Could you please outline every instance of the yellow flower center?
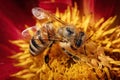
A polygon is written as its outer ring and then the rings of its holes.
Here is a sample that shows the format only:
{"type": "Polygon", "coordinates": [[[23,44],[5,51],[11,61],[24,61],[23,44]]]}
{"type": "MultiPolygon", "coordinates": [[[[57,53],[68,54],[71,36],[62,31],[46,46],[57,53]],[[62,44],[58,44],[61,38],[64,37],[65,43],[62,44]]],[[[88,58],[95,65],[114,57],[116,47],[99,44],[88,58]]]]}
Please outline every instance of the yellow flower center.
{"type": "MultiPolygon", "coordinates": [[[[20,78],[24,78],[26,80],[84,80],[90,80],[105,79],[105,78],[109,80],[112,78],[112,74],[116,76],[120,76],[120,68],[117,66],[120,66],[120,61],[119,57],[120,53],[120,27],[118,26],[112,26],[113,23],[116,18],[116,15],[115,17],[111,17],[105,21],[102,17],[99,21],[95,22],[91,21],[92,20],[92,16],[91,15],[85,16],[81,16],[79,11],[77,10],[77,6],[75,5],[76,6],[71,9],[68,6],[68,8],[64,13],[60,13],[58,9],[57,10],[55,15],[61,19],[62,20],[68,23],[73,24],[76,28],[80,29],[85,32],[88,39],[84,43],[80,48],[80,49],[74,51],[74,54],[80,57],[81,60],[80,61],[76,63],[73,61],[66,55],[64,53],[60,47],[58,43],[57,43],[53,45],[49,54],[50,56],[50,60],[49,64],[51,68],[51,69],[46,65],[43,58],[45,57],[43,56],[45,55],[41,54],[37,56],[32,56],[29,52],[29,43],[24,40],[18,40],[12,41],[12,43],[18,46],[19,46],[22,51],[12,56],[14,59],[18,60],[18,63],[14,65],[17,66],[18,66],[23,68],[24,69],[12,75],[20,78]]],[[[36,24],[38,27],[42,25],[41,24],[38,20],[36,24]]],[[[55,25],[59,27],[57,22],[55,25]]],[[[30,32],[31,35],[34,33],[30,32]]]]}

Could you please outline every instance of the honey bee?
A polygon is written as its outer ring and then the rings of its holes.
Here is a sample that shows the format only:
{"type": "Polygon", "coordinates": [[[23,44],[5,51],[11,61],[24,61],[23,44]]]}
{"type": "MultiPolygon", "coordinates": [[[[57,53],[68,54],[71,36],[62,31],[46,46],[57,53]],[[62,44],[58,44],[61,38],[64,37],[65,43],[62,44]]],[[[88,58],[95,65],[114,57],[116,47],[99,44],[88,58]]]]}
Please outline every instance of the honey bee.
{"type": "MultiPolygon", "coordinates": [[[[32,13],[36,19],[40,20],[45,19],[51,20],[52,21],[48,21],[42,24],[42,27],[38,28],[36,26],[25,29],[22,33],[23,36],[27,37],[29,30],[31,30],[36,33],[31,37],[29,45],[29,49],[30,53],[34,56],[38,55],[42,53],[47,49],[48,49],[48,52],[52,46],[55,42],[58,42],[61,48],[62,51],[63,49],[63,52],[75,61],[79,61],[81,59],[76,55],[71,52],[72,51],[67,50],[68,47],[72,49],[70,50],[75,50],[81,47],[82,43],[83,44],[85,40],[85,33],[82,31],[78,31],[73,25],[66,23],[51,13],[50,13],[47,11],[41,8],[40,8],[37,7],[32,9],[32,13]],[[60,26],[60,27],[56,32],[56,30],[53,24],[54,21],[56,21],[62,24],[62,26],[60,26]]],[[[44,59],[45,63],[48,64],[49,62],[49,55],[50,54],[46,53],[44,59]]]]}

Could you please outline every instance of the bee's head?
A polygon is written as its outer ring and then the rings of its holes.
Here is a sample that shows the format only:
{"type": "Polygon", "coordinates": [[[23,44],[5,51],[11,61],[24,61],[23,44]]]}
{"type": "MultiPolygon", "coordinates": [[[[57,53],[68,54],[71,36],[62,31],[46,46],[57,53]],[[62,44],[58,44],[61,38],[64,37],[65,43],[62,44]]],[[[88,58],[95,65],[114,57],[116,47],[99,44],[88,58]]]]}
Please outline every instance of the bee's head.
{"type": "Polygon", "coordinates": [[[86,36],[84,32],[83,31],[75,30],[77,29],[72,26],[65,26],[67,27],[63,27],[59,28],[58,33],[59,35],[65,39],[66,39],[71,42],[71,44],[75,46],[77,48],[81,46],[85,40],[85,36],[86,36]]]}
{"type": "Polygon", "coordinates": [[[83,43],[85,40],[85,33],[81,31],[77,33],[74,39],[74,43],[76,47],[80,47],[83,43]]]}
{"type": "Polygon", "coordinates": [[[63,37],[67,39],[70,39],[75,36],[76,33],[73,27],[71,26],[65,26],[67,27],[62,27],[58,30],[58,34],[63,37]]]}

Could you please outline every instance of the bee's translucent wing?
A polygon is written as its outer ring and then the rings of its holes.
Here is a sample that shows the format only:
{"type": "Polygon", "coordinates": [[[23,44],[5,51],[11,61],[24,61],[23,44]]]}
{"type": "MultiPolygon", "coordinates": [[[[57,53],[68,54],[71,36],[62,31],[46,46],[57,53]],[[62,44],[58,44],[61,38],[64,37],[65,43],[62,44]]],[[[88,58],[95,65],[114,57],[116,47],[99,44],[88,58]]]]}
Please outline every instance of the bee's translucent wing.
{"type": "Polygon", "coordinates": [[[27,40],[30,40],[32,37],[37,31],[37,27],[35,26],[31,27],[30,27],[22,31],[22,37],[27,40]]]}
{"type": "Polygon", "coordinates": [[[40,20],[42,19],[49,18],[47,14],[46,14],[42,8],[41,8],[36,7],[32,9],[32,13],[34,16],[35,17],[40,20]]]}
{"type": "Polygon", "coordinates": [[[57,17],[51,13],[41,8],[37,7],[36,7],[32,9],[32,13],[34,16],[35,17],[40,20],[44,19],[48,18],[46,19],[51,19],[55,21],[57,21],[64,25],[67,25],[67,23],[65,23],[65,22],[61,20],[57,17]]]}

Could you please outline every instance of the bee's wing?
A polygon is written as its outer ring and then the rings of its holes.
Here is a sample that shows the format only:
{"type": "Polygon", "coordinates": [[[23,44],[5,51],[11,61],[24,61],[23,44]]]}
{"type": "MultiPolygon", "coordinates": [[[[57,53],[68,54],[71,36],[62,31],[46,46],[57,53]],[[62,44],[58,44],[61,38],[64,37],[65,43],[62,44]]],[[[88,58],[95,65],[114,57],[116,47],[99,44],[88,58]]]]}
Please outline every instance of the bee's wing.
{"type": "Polygon", "coordinates": [[[41,8],[36,7],[32,9],[32,13],[34,16],[35,17],[40,20],[42,19],[49,18],[48,16],[49,15],[45,13],[47,12],[43,12],[45,11],[41,8]]]}
{"type": "Polygon", "coordinates": [[[45,19],[48,18],[46,19],[51,19],[55,21],[57,21],[64,25],[67,25],[67,23],[65,23],[65,22],[61,20],[57,17],[51,13],[41,8],[37,7],[36,7],[32,9],[32,13],[34,16],[35,17],[39,20],[45,19]]]}
{"type": "Polygon", "coordinates": [[[27,40],[30,40],[32,37],[37,31],[37,27],[35,26],[31,27],[30,27],[22,31],[22,37],[27,40]]]}

